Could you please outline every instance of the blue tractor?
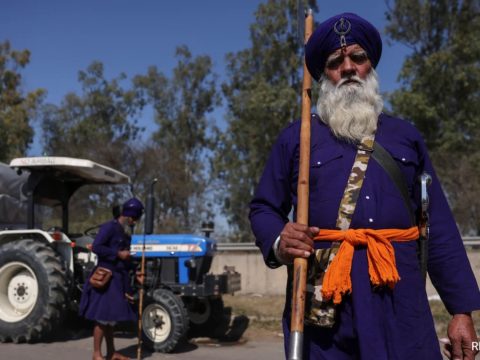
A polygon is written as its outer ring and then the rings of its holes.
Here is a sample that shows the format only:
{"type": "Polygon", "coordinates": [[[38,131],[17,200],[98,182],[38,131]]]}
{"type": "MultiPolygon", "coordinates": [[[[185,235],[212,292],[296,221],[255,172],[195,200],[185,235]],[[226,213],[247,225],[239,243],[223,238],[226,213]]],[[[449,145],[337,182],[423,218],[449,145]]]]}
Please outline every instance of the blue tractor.
{"type": "Polygon", "coordinates": [[[209,272],[216,249],[216,242],[208,235],[213,231],[212,224],[204,230],[205,236],[186,234],[151,234],[153,227],[153,196],[150,194],[147,200],[145,223],[145,235],[133,235],[131,245],[131,256],[141,262],[143,257],[146,277],[144,285],[145,297],[141,318],[143,343],[152,350],[160,352],[170,352],[187,337],[219,337],[224,334],[228,323],[224,316],[223,294],[232,294],[240,289],[240,274],[227,266],[222,274],[213,274],[209,272]]]}

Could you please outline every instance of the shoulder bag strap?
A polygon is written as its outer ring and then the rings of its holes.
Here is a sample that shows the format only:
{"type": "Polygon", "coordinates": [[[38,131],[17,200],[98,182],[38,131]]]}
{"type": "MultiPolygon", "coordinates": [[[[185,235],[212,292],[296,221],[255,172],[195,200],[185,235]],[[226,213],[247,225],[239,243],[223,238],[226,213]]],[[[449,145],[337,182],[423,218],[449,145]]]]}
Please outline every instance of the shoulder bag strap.
{"type": "Polygon", "coordinates": [[[416,225],[415,215],[411,205],[407,182],[403,174],[398,165],[387,150],[375,140],[373,148],[372,158],[383,168],[395,185],[400,192],[404,201],[404,203],[410,216],[412,226],[416,225]]]}

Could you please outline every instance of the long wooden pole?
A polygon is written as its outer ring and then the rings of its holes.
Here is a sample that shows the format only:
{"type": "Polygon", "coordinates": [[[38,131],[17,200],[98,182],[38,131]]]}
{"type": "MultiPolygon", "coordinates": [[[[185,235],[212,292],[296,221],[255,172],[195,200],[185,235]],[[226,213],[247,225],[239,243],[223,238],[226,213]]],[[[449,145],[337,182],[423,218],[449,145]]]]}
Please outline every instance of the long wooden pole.
{"type": "Polygon", "coordinates": [[[143,307],[145,282],[146,280],[145,265],[146,235],[149,235],[153,233],[154,217],[154,207],[155,203],[154,198],[154,187],[158,180],[156,177],[152,182],[150,186],[149,192],[147,198],[146,207],[145,222],[143,240],[142,246],[141,269],[141,278],[142,280],[140,285],[139,300],[139,307],[138,311],[139,315],[138,322],[138,331],[137,356],[137,360],[141,360],[142,352],[142,326],[143,307]]]}
{"type": "Polygon", "coordinates": [[[146,234],[144,234],[142,247],[141,268],[142,280],[143,278],[142,284],[140,284],[139,300],[138,317],[138,329],[137,334],[138,338],[137,347],[137,360],[141,360],[142,356],[142,326],[143,304],[144,298],[145,266],[145,238],[146,234]]]}
{"type": "MultiPolygon", "coordinates": [[[[298,198],[297,211],[297,223],[308,225],[309,197],[309,175],[310,153],[311,123],[311,94],[312,78],[308,70],[304,60],[303,75],[302,104],[301,131],[300,132],[300,154],[299,173],[297,189],[298,198]]],[[[291,327],[289,353],[289,360],[301,360],[303,356],[303,340],[304,320],[307,266],[307,259],[303,258],[295,258],[294,264],[291,327]]],[[[304,41],[307,42],[313,31],[313,19],[312,10],[309,10],[305,19],[305,32],[304,41]]]]}

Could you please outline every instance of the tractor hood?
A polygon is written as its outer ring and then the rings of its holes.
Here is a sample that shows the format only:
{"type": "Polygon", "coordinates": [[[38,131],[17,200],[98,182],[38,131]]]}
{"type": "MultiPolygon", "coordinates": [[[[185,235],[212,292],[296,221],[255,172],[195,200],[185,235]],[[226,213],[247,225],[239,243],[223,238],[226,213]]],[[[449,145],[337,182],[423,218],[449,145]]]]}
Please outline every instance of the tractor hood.
{"type": "Polygon", "coordinates": [[[187,234],[154,234],[152,235],[132,235],[131,248],[130,248],[132,256],[138,258],[142,256],[142,252],[144,237],[145,239],[145,257],[193,257],[211,255],[216,251],[216,243],[213,239],[202,236],[187,234]]]}

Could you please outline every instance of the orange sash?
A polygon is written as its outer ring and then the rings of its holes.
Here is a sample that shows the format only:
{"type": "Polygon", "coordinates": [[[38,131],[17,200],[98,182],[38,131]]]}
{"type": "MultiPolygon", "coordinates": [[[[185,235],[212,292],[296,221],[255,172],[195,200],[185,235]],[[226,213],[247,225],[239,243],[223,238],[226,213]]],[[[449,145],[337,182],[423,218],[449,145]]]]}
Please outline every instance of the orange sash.
{"type": "Polygon", "coordinates": [[[341,241],[342,243],[339,248],[338,252],[329,266],[325,274],[322,287],[322,295],[324,300],[329,300],[333,298],[335,305],[340,303],[343,295],[352,291],[352,287],[350,275],[354,251],[354,247],[360,245],[367,245],[368,268],[371,282],[374,286],[388,285],[392,289],[400,279],[396,266],[394,249],[390,241],[410,241],[417,240],[419,236],[419,232],[417,227],[412,227],[408,229],[382,229],[378,230],[368,229],[355,229],[341,230],[321,229],[319,233],[314,239],[316,241],[341,241]]]}

